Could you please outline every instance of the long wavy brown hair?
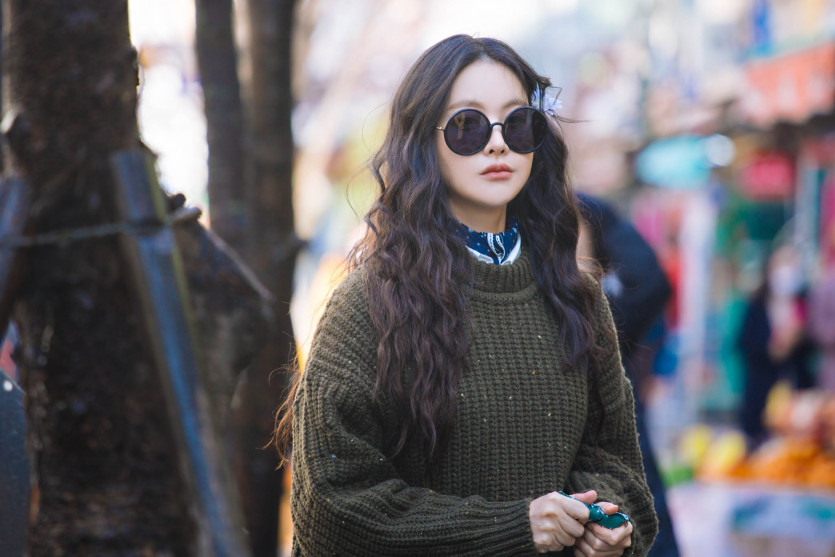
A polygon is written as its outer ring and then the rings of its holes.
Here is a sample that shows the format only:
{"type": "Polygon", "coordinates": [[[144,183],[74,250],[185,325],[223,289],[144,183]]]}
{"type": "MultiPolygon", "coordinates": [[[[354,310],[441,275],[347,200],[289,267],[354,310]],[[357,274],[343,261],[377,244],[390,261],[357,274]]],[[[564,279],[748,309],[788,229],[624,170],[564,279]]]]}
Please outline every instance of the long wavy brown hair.
{"type": "MultiPolygon", "coordinates": [[[[435,128],[443,117],[453,81],[464,68],[477,60],[493,60],[506,66],[517,76],[529,96],[551,85],[548,79],[539,75],[505,43],[494,39],[455,35],[429,48],[410,69],[393,98],[386,139],[369,166],[382,191],[365,218],[369,230],[349,256],[349,268],[364,267],[367,276],[368,310],[378,335],[375,397],[392,402],[402,418],[399,438],[393,442],[392,456],[396,456],[414,433],[423,440],[427,462],[435,460],[447,436],[456,413],[456,387],[468,363],[470,325],[467,294],[472,285],[472,257],[455,231],[456,223],[448,201],[447,188],[441,175],[436,148],[435,128]]],[[[515,216],[537,281],[561,324],[561,341],[572,365],[583,372],[595,364],[596,346],[594,340],[595,293],[577,266],[578,212],[567,172],[567,147],[561,135],[558,118],[549,118],[551,124],[543,145],[535,152],[530,177],[520,193],[510,202],[507,213],[515,216]]],[[[278,422],[276,440],[279,451],[288,442],[292,421],[292,391],[278,422]]]]}

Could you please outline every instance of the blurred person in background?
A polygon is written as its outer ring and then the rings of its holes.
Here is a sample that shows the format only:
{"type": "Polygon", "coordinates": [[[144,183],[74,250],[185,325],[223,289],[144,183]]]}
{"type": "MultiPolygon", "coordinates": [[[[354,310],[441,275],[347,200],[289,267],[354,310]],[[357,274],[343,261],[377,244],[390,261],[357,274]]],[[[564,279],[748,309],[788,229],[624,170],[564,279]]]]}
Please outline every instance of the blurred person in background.
{"type": "Polygon", "coordinates": [[[797,253],[792,246],[779,246],[768,258],[763,284],[754,293],[748,303],[742,323],[737,343],[743,357],[745,368],[745,381],[740,414],[742,428],[753,450],[766,439],[767,433],[763,420],[763,414],[769,391],[781,379],[789,380],[796,389],[810,388],[815,384],[808,365],[812,347],[807,334],[807,309],[804,297],[804,278],[797,253]]]}
{"type": "Polygon", "coordinates": [[[637,428],[648,485],[654,497],[659,523],[659,530],[654,544],[648,555],[652,557],[677,557],[679,553],[669,512],[667,506],[664,486],[658,471],[650,438],[645,422],[643,394],[649,390],[653,372],[651,366],[653,349],[647,341],[648,331],[662,316],[672,290],[652,248],[629,221],[621,217],[611,205],[596,197],[581,192],[578,196],[581,216],[578,256],[590,259],[599,264],[603,272],[602,286],[608,299],[619,336],[621,355],[626,371],[635,388],[635,412],[637,428]]]}
{"type": "Polygon", "coordinates": [[[809,333],[821,352],[821,360],[817,378],[818,386],[828,391],[835,392],[835,220],[829,225],[828,232],[825,236],[822,248],[824,255],[824,264],[820,277],[810,290],[809,317],[809,333]]]}
{"type": "Polygon", "coordinates": [[[500,40],[457,35],[441,41],[423,54],[406,75],[393,100],[387,137],[370,165],[382,191],[367,216],[368,232],[349,258],[352,271],[336,289],[318,325],[307,365],[287,403],[291,409],[277,428],[277,443],[292,436],[294,555],[531,555],[555,552],[578,557],[646,556],[656,534],[657,520],[643,470],[634,421],[632,388],[623,370],[609,306],[597,280],[577,266],[578,212],[567,174],[567,150],[548,94],[550,83],[500,40]],[[589,503],[596,501],[608,515],[619,509],[632,520],[610,530],[589,521],[589,503]]]}

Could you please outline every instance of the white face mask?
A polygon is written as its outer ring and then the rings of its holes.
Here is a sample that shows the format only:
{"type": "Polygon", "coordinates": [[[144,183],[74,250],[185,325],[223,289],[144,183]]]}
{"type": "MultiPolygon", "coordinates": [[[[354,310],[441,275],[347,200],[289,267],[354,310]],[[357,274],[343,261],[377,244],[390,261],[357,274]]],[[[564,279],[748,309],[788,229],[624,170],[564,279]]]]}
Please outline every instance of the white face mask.
{"type": "Polygon", "coordinates": [[[773,294],[779,296],[789,296],[796,295],[801,289],[803,285],[803,277],[800,269],[793,265],[782,265],[771,270],[768,280],[770,289],[773,294]]]}

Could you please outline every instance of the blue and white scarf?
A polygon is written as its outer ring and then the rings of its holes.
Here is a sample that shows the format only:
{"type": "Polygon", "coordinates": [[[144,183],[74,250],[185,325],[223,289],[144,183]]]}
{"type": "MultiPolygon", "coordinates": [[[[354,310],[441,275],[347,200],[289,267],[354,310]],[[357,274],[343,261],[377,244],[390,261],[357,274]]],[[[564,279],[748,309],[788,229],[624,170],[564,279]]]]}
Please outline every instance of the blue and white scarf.
{"type": "Polygon", "coordinates": [[[458,230],[472,255],[482,261],[502,265],[513,263],[518,257],[521,250],[521,238],[519,234],[517,221],[514,217],[510,217],[508,229],[501,233],[477,232],[462,223],[458,222],[458,230]]]}

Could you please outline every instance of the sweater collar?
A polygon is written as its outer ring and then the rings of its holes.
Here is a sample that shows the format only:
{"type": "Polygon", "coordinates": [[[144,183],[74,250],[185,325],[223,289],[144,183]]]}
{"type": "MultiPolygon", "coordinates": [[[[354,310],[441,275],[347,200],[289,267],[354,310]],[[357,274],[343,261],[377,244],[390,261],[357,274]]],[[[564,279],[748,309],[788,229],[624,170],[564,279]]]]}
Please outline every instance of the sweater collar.
{"type": "Polygon", "coordinates": [[[502,265],[485,262],[472,258],[473,280],[473,286],[475,290],[496,293],[512,293],[527,289],[536,283],[534,278],[527,248],[523,245],[519,256],[513,263],[502,265]]]}

